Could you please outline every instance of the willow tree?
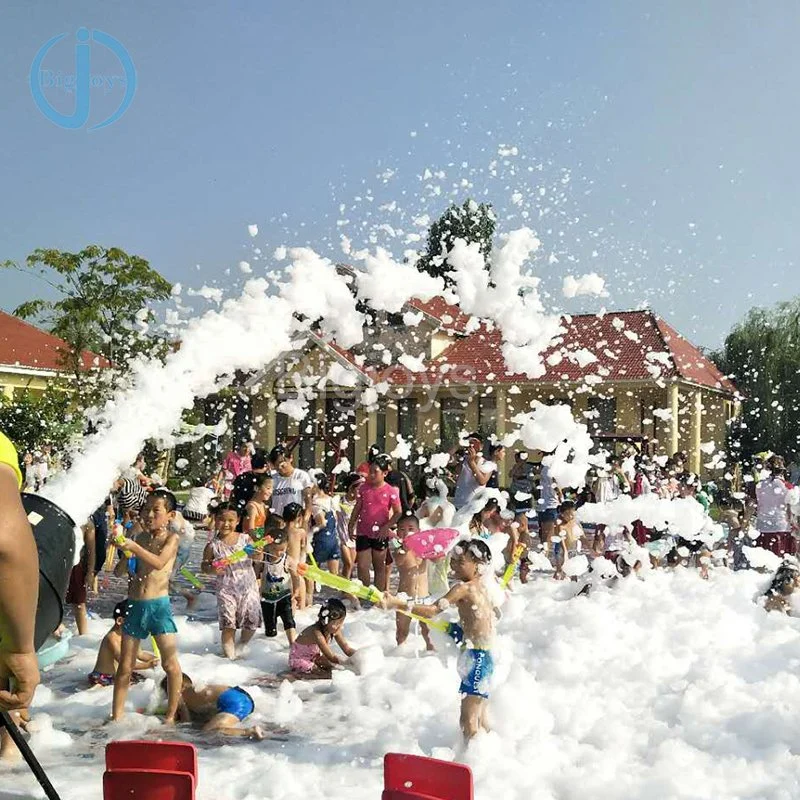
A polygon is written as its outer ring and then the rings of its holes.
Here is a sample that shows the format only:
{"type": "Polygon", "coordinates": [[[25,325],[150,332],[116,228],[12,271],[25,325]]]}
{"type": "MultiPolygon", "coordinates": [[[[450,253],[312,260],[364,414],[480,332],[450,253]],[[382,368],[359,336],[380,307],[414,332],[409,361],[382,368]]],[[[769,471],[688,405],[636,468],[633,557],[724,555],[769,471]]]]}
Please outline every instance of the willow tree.
{"type": "Polygon", "coordinates": [[[734,380],[744,397],[743,412],[739,423],[732,432],[733,443],[745,457],[767,449],[790,458],[797,458],[800,453],[800,297],[768,309],[754,308],[729,334],[721,350],[712,355],[720,368],[734,380]]]}

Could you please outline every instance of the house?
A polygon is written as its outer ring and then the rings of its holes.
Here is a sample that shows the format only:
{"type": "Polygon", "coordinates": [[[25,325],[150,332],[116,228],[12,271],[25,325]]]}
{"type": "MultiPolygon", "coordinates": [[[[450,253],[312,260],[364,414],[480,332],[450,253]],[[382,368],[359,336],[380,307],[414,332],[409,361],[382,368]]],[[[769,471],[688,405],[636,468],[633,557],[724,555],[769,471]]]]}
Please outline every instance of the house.
{"type": "Polygon", "coordinates": [[[692,472],[707,473],[705,452],[724,448],[727,425],[741,410],[736,388],[701,351],[650,309],[562,317],[563,333],[544,354],[545,374],[535,379],[508,372],[502,356],[500,331],[475,320],[438,297],[428,302],[410,301],[401,315],[382,315],[365,334],[365,341],[348,352],[312,333],[297,342],[297,348],[246,381],[253,394],[249,402],[250,420],[259,441],[268,444],[295,438],[299,445],[299,465],[331,468],[338,462],[340,449],[354,467],[363,460],[371,443],[391,453],[399,436],[433,453],[454,447],[462,430],[478,430],[501,437],[513,428],[513,415],[529,410],[531,401],[570,404],[576,419],[587,424],[595,440],[613,450],[619,442],[631,442],[658,455],[687,451],[692,472]],[[417,324],[410,328],[403,320],[412,314],[417,324]]]}
{"type": "MultiPolygon", "coordinates": [[[[25,392],[40,393],[55,379],[69,382],[69,377],[63,373],[62,352],[69,346],[62,340],[17,317],[0,311],[0,394],[11,400],[25,392]]],[[[81,357],[82,367],[88,370],[94,366],[108,365],[104,358],[85,350],[81,357]]]]}

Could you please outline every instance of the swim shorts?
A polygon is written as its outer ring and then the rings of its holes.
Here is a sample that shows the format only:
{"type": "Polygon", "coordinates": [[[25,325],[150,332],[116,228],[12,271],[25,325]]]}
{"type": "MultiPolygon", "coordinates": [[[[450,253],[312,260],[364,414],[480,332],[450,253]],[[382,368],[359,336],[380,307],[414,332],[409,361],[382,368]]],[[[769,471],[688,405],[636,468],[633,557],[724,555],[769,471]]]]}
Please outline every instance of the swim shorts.
{"type": "Polygon", "coordinates": [[[378,538],[361,535],[357,535],[356,540],[356,548],[357,552],[363,552],[370,549],[380,551],[388,549],[388,544],[389,540],[386,538],[378,538]]]}
{"type": "Polygon", "coordinates": [[[228,689],[221,694],[217,700],[217,709],[218,713],[223,713],[230,714],[236,717],[240,722],[253,713],[255,706],[253,699],[246,691],[237,686],[228,689]]]}
{"type": "Polygon", "coordinates": [[[554,508],[537,511],[537,516],[539,524],[550,522],[554,522],[558,516],[558,510],[554,508]]]}
{"type": "Polygon", "coordinates": [[[109,686],[113,685],[114,679],[114,675],[102,673],[97,671],[92,671],[88,677],[88,681],[91,686],[109,686]]]}
{"type": "Polygon", "coordinates": [[[296,629],[296,623],[293,614],[291,594],[287,594],[275,600],[262,596],[261,603],[262,615],[264,622],[266,636],[270,638],[277,636],[277,620],[281,618],[285,630],[296,629]]]}
{"type": "Polygon", "coordinates": [[[319,564],[323,564],[331,560],[341,560],[341,553],[339,539],[335,533],[317,532],[313,539],[313,553],[315,561],[319,564]]]}
{"type": "Polygon", "coordinates": [[[169,599],[166,595],[158,598],[142,600],[131,600],[128,613],[123,624],[123,632],[127,635],[140,639],[145,639],[152,635],[173,634],[178,632],[173,618],[169,599]]]}
{"type": "Polygon", "coordinates": [[[494,665],[490,650],[474,649],[469,648],[463,651],[459,659],[459,674],[463,678],[458,692],[467,695],[488,698],[489,681],[493,673],[494,665]]]}

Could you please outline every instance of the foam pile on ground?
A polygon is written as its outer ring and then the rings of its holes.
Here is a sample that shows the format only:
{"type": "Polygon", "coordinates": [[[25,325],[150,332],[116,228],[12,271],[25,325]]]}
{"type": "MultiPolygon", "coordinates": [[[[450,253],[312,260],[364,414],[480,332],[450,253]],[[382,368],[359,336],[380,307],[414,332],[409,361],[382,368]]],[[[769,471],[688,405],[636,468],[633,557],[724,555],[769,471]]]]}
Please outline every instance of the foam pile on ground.
{"type": "MultiPolygon", "coordinates": [[[[490,702],[494,732],[479,736],[466,756],[475,773],[476,797],[515,800],[591,797],[595,800],[730,798],[786,799],[798,794],[800,723],[800,621],[765,612],[752,601],[765,579],[754,573],[713,572],[708,582],[683,569],[670,573],[650,573],[646,580],[625,579],[613,591],[598,587],[590,597],[569,599],[577,584],[542,579],[516,590],[502,609],[497,650],[499,683],[490,702]]],[[[418,636],[399,649],[393,645],[394,617],[376,609],[349,615],[344,633],[355,646],[365,647],[366,677],[344,669],[328,684],[282,684],[278,690],[252,685],[260,674],[286,668],[286,641],[256,639],[249,656],[232,665],[217,655],[217,625],[178,618],[182,665],[195,681],[237,683],[249,687],[256,703],[256,722],[287,725],[292,740],[201,745],[199,800],[318,797],[376,800],[381,794],[381,758],[389,750],[451,758],[458,739],[458,681],[453,650],[425,657],[418,636]]],[[[92,621],[90,635],[73,639],[78,656],[45,677],[46,686],[37,694],[34,713],[40,724],[37,752],[65,800],[100,800],[104,743],[112,736],[140,736],[158,724],[153,718],[133,715],[118,726],[100,727],[110,708],[111,688],[74,692],[91,667],[106,622],[92,621]]],[[[152,680],[131,689],[132,705],[146,707],[156,685],[152,680]]],[[[33,792],[33,780],[22,766],[13,773],[12,785],[33,792]]]]}

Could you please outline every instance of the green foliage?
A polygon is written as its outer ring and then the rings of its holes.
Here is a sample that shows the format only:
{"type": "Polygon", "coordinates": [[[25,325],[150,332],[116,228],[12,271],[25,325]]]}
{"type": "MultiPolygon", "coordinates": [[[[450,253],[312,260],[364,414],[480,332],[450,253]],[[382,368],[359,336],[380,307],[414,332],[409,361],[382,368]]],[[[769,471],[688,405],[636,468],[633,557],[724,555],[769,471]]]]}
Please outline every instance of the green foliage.
{"type": "Polygon", "coordinates": [[[118,248],[105,248],[92,244],[75,254],[52,249],[37,249],[27,259],[24,267],[8,261],[1,266],[33,273],[54,289],[58,296],[56,300],[35,299],[22,304],[14,311],[17,316],[37,322],[68,343],[69,348],[63,355],[65,369],[78,377],[85,372],[81,359],[82,352],[88,350],[103,356],[121,368],[136,354],[154,346],[151,338],[140,335],[137,324],[152,319],[147,304],[168,298],[172,286],[142,258],[130,255],[118,248]]]}
{"type": "Polygon", "coordinates": [[[458,237],[468,242],[475,242],[479,244],[480,250],[488,267],[496,221],[491,205],[468,199],[460,206],[452,205],[430,226],[426,250],[417,263],[418,268],[436,277],[443,277],[447,283],[451,282],[449,276],[450,269],[446,262],[446,257],[458,237]]]}
{"type": "Polygon", "coordinates": [[[62,450],[73,436],[80,434],[83,422],[79,414],[73,415],[72,399],[68,393],[57,387],[51,385],[42,393],[26,391],[12,400],[0,394],[0,428],[11,440],[21,453],[27,450],[33,450],[49,442],[58,450],[62,450]]]}
{"type": "Polygon", "coordinates": [[[736,326],[726,339],[722,350],[711,355],[723,372],[730,374],[745,398],[740,422],[731,432],[731,446],[735,454],[747,458],[758,452],[770,450],[791,459],[800,456],[800,297],[768,309],[753,308],[741,323],[736,326]]]}

